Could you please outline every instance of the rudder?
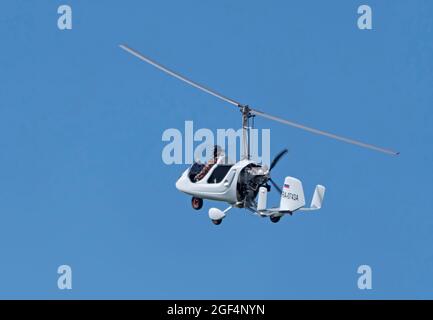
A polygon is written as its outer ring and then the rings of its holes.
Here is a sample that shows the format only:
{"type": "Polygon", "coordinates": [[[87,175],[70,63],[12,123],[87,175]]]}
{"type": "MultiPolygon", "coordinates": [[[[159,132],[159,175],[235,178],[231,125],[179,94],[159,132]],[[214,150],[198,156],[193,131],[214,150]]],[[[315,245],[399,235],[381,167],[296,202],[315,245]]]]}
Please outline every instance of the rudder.
{"type": "Polygon", "coordinates": [[[305,200],[304,193],[301,181],[295,178],[287,176],[285,179],[282,191],[280,203],[280,211],[287,211],[292,212],[297,210],[305,206],[305,200]]]}

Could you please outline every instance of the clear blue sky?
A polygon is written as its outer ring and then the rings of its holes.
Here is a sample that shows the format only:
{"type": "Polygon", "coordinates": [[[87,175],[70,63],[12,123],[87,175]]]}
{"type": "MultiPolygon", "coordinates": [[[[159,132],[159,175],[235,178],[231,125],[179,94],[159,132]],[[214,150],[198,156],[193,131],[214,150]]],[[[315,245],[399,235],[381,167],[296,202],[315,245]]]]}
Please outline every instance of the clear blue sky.
{"type": "Polygon", "coordinates": [[[7,0],[0,3],[0,298],[433,298],[433,149],[433,1],[228,1],[39,1],[7,0]],[[271,128],[272,154],[286,147],[291,151],[272,173],[281,184],[286,174],[301,178],[309,199],[316,182],[328,187],[323,209],[317,213],[293,215],[276,224],[255,217],[242,210],[234,210],[220,227],[213,226],[206,215],[210,205],[224,208],[224,204],[206,203],[202,213],[191,210],[189,197],[178,192],[173,185],[186,166],[167,166],[161,161],[162,133],[167,128],[183,129],[184,120],[193,120],[197,128],[239,128],[239,114],[226,104],[172,79],[118,49],[123,42],[235,99],[289,119],[401,151],[400,157],[392,157],[309,134],[264,119],[256,121],[260,128],[271,128]],[[65,2],[73,8],[73,31],[57,30],[57,7],[65,2]],[[68,263],[73,269],[73,291],[57,290],[57,266],[68,263]],[[357,7],[365,3],[373,8],[373,31],[362,31],[357,28],[357,7]],[[357,266],[367,264],[373,268],[373,291],[360,291],[357,287],[357,266]]]}

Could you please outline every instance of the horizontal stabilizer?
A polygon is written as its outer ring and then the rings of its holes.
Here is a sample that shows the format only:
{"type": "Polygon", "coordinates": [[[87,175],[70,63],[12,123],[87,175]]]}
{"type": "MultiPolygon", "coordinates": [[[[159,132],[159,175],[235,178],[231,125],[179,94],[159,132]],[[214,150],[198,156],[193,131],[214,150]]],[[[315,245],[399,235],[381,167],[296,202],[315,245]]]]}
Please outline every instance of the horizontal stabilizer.
{"type": "Polygon", "coordinates": [[[276,208],[266,208],[267,188],[261,187],[259,191],[257,207],[256,208],[256,212],[263,216],[281,217],[285,214],[291,214],[297,210],[306,211],[311,211],[321,209],[325,193],[325,187],[321,185],[316,186],[312,199],[310,207],[305,207],[305,199],[301,180],[291,177],[286,177],[281,195],[280,206],[276,208]]]}

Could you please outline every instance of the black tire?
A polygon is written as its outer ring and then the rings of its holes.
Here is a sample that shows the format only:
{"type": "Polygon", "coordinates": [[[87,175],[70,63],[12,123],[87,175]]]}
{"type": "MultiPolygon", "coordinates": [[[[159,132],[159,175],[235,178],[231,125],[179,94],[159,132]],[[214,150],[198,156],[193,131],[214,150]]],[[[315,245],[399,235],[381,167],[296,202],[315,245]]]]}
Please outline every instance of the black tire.
{"type": "Polygon", "coordinates": [[[222,221],[222,219],[218,219],[220,220],[212,220],[213,224],[216,225],[220,225],[222,221]]]}
{"type": "Polygon", "coordinates": [[[193,197],[192,196],[191,202],[192,208],[196,210],[200,210],[203,206],[203,200],[201,198],[193,197]]]}
{"type": "Polygon", "coordinates": [[[276,223],[278,223],[280,221],[281,217],[279,217],[271,216],[270,218],[271,222],[276,223]]]}

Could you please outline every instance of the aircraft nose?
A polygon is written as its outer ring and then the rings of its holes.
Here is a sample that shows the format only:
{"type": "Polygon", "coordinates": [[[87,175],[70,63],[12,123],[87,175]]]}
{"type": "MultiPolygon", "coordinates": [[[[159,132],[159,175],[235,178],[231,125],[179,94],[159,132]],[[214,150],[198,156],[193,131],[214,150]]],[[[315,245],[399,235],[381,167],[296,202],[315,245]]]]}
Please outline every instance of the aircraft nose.
{"type": "Polygon", "coordinates": [[[188,188],[189,182],[190,182],[189,179],[188,175],[189,169],[187,169],[179,178],[176,182],[175,185],[178,190],[182,192],[186,192],[188,188]]]}
{"type": "Polygon", "coordinates": [[[184,186],[183,179],[182,175],[176,182],[175,184],[176,188],[180,191],[184,191],[184,186]]]}

